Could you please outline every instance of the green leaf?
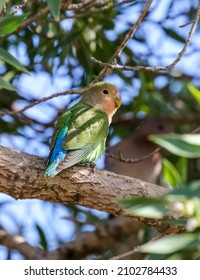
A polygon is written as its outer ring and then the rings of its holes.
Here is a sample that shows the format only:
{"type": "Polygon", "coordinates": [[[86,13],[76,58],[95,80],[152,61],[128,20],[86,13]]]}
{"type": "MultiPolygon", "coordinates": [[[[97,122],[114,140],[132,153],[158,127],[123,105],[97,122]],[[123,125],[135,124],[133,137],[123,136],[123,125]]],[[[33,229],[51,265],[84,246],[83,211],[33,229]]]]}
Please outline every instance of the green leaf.
{"type": "Polygon", "coordinates": [[[149,253],[164,254],[168,254],[173,253],[180,250],[189,248],[193,248],[199,245],[199,236],[196,234],[188,233],[184,233],[178,235],[168,236],[158,240],[150,242],[146,244],[142,245],[140,251],[143,252],[149,253]]]}
{"type": "Polygon", "coordinates": [[[174,165],[169,161],[165,158],[162,160],[163,170],[163,174],[165,178],[166,182],[175,188],[180,185],[181,181],[180,175],[178,171],[174,165]]]}
{"type": "Polygon", "coordinates": [[[185,38],[184,38],[177,33],[175,32],[171,29],[163,28],[167,35],[176,40],[180,42],[185,43],[185,38]]]}
{"type": "Polygon", "coordinates": [[[60,17],[61,3],[63,1],[59,0],[55,1],[56,0],[46,0],[48,5],[50,9],[52,14],[56,21],[59,21],[60,17]]]}
{"type": "Polygon", "coordinates": [[[188,176],[188,159],[183,157],[181,157],[178,159],[177,168],[180,175],[181,181],[180,183],[182,184],[186,184],[188,176]]]}
{"type": "Polygon", "coordinates": [[[185,187],[184,187],[171,191],[168,193],[162,196],[162,198],[167,200],[168,202],[181,201],[189,201],[187,200],[192,199],[199,198],[200,196],[200,180],[197,180],[192,182],[185,187]]]}
{"type": "Polygon", "coordinates": [[[188,83],[188,85],[187,86],[190,92],[197,101],[198,102],[200,103],[200,90],[195,87],[192,83],[188,83]]]}
{"type": "Polygon", "coordinates": [[[46,237],[44,232],[42,228],[37,224],[36,223],[36,228],[40,237],[40,243],[42,247],[46,250],[48,249],[48,245],[46,237]]]}
{"type": "Polygon", "coordinates": [[[200,134],[185,134],[181,135],[177,134],[168,134],[164,135],[153,135],[149,136],[149,139],[154,142],[176,155],[181,156],[188,158],[199,158],[200,156],[200,134]]]}
{"type": "Polygon", "coordinates": [[[10,14],[0,19],[0,37],[3,36],[5,36],[11,33],[19,27],[27,17],[29,15],[25,14],[20,16],[15,16],[14,14],[10,14]]]}
{"type": "Polygon", "coordinates": [[[168,214],[168,210],[166,206],[167,204],[164,200],[160,198],[146,197],[133,197],[133,198],[121,200],[121,203],[124,205],[129,207],[129,208],[125,210],[126,214],[135,216],[139,216],[149,218],[162,218],[166,215],[168,214]]]}
{"type": "Polygon", "coordinates": [[[2,78],[0,76],[0,88],[5,88],[5,89],[13,91],[13,90],[16,91],[18,90],[15,88],[9,83],[2,78]]]}
{"type": "Polygon", "coordinates": [[[29,73],[28,71],[18,60],[5,50],[1,48],[0,49],[0,59],[8,63],[9,64],[10,64],[19,70],[28,74],[29,73]]]}

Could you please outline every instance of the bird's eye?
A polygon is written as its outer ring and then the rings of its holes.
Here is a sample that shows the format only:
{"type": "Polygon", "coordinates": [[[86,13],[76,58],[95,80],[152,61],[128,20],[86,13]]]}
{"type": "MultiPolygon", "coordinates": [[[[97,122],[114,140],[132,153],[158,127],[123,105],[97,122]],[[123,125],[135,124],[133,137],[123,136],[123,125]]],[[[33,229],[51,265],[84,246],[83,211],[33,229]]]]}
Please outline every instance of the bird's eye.
{"type": "Polygon", "coordinates": [[[159,125],[158,128],[158,130],[163,131],[161,130],[165,130],[164,129],[163,125],[159,125]]]}
{"type": "Polygon", "coordinates": [[[108,94],[109,93],[107,89],[103,90],[104,95],[105,94],[108,94]]]}

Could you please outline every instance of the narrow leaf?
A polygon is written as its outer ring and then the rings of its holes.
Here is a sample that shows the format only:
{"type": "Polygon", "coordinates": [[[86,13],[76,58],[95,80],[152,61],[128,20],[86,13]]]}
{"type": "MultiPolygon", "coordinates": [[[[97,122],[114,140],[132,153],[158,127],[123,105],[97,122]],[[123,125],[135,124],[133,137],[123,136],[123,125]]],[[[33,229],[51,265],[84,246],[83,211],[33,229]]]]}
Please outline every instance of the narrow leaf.
{"type": "Polygon", "coordinates": [[[185,157],[180,157],[178,161],[177,166],[180,176],[181,180],[181,184],[185,184],[187,182],[188,174],[188,159],[184,158],[185,157]]]}
{"type": "Polygon", "coordinates": [[[165,31],[167,35],[176,40],[183,43],[185,42],[185,38],[184,38],[177,33],[172,30],[173,29],[164,28],[164,32],[165,31]]]}
{"type": "Polygon", "coordinates": [[[0,49],[0,59],[4,61],[13,66],[19,70],[28,74],[29,73],[27,69],[16,59],[11,54],[5,50],[1,48],[0,49]]]}
{"type": "Polygon", "coordinates": [[[166,207],[162,205],[148,205],[142,204],[140,205],[139,205],[132,207],[127,210],[125,210],[126,215],[137,216],[148,218],[151,218],[158,219],[162,218],[168,213],[166,207]]]}
{"type": "Polygon", "coordinates": [[[195,199],[200,197],[200,180],[198,180],[191,182],[191,183],[184,187],[182,187],[178,189],[171,191],[164,195],[163,196],[162,198],[169,202],[180,201],[187,201],[190,199],[195,199]]]}
{"type": "Polygon", "coordinates": [[[184,249],[194,247],[199,245],[198,235],[196,234],[189,233],[185,233],[183,234],[176,235],[165,237],[164,238],[154,241],[150,242],[141,246],[141,252],[151,253],[162,254],[168,254],[173,253],[182,249],[184,249]]]}
{"type": "Polygon", "coordinates": [[[200,90],[195,87],[192,83],[188,83],[188,85],[187,86],[190,92],[196,100],[196,101],[200,103],[200,90]]]}
{"type": "Polygon", "coordinates": [[[169,151],[174,154],[188,158],[196,158],[200,157],[200,134],[186,134],[182,135],[174,134],[166,134],[168,135],[163,135],[157,136],[159,135],[153,135],[149,136],[149,139],[161,146],[169,151]]]}
{"type": "Polygon", "coordinates": [[[0,19],[0,37],[3,36],[5,36],[11,33],[19,27],[27,17],[27,14],[26,14],[19,16],[15,16],[14,14],[10,14],[0,19]]]}
{"type": "Polygon", "coordinates": [[[167,182],[167,183],[175,188],[179,186],[181,182],[180,174],[179,173],[175,166],[169,161],[165,158],[162,160],[163,170],[163,174],[167,182]]]}
{"type": "Polygon", "coordinates": [[[5,88],[5,89],[13,91],[14,89],[14,91],[18,90],[15,88],[9,83],[2,78],[0,76],[0,88],[5,88]]]}
{"type": "Polygon", "coordinates": [[[164,200],[160,198],[146,197],[135,197],[131,198],[122,200],[121,201],[122,204],[128,207],[125,211],[126,214],[135,216],[139,216],[149,218],[162,218],[167,214],[168,214],[167,204],[164,200]]]}
{"type": "Polygon", "coordinates": [[[48,5],[50,9],[52,14],[56,21],[59,21],[60,17],[61,1],[62,0],[56,0],[58,1],[52,0],[46,0],[48,5]]]}
{"type": "Polygon", "coordinates": [[[40,243],[42,247],[46,250],[48,249],[48,247],[47,249],[48,245],[46,237],[44,232],[42,228],[37,224],[36,225],[36,226],[38,233],[40,237],[40,243]]]}

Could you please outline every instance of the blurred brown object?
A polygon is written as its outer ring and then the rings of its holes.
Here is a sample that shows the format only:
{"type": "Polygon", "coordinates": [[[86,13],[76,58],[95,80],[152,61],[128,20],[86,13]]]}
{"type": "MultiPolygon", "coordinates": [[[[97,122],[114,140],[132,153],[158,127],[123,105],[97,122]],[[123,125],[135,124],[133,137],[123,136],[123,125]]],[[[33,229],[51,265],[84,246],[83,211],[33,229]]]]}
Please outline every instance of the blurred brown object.
{"type": "Polygon", "coordinates": [[[161,167],[161,163],[160,152],[158,151],[151,155],[158,147],[158,145],[148,140],[148,136],[152,134],[163,134],[168,133],[172,130],[169,121],[163,118],[151,118],[146,121],[141,127],[138,131],[128,138],[123,140],[117,144],[111,147],[109,147],[107,151],[108,153],[117,157],[120,151],[124,159],[139,160],[143,157],[147,156],[147,158],[138,162],[134,163],[128,163],[124,162],[119,159],[112,158],[108,155],[106,156],[105,165],[105,169],[123,175],[139,179],[148,182],[156,184],[160,175],[162,166],[161,167]]]}
{"type": "MultiPolygon", "coordinates": [[[[117,144],[108,148],[106,157],[105,162],[105,169],[123,175],[131,177],[155,184],[158,183],[162,168],[160,151],[158,149],[158,145],[148,140],[148,136],[152,134],[162,134],[169,133],[173,130],[170,123],[167,119],[161,118],[152,118],[144,122],[141,126],[133,135],[128,138],[123,140],[117,144]],[[120,160],[120,152],[125,160],[138,160],[138,162],[132,163],[127,163],[120,160]],[[113,159],[111,156],[117,157],[113,159]]],[[[132,250],[142,242],[144,242],[144,236],[149,235],[153,235],[156,233],[152,229],[145,227],[142,223],[130,221],[131,226],[134,223],[138,230],[136,233],[128,237],[122,242],[115,245],[113,249],[115,255],[119,255],[132,250]]],[[[122,259],[143,259],[146,255],[138,253],[134,255],[122,259]]]]}

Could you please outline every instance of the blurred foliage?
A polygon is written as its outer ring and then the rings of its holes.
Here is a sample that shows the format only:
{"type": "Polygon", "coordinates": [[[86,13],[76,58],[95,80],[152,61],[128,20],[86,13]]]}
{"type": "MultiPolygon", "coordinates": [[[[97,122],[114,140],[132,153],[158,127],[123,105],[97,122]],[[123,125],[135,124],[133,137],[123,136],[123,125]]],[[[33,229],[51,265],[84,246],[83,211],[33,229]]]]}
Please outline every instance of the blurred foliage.
{"type": "MultiPolygon", "coordinates": [[[[39,1],[25,1],[13,0],[0,2],[0,108],[1,112],[20,109],[41,98],[48,96],[52,93],[64,91],[71,88],[81,88],[93,80],[99,73],[102,68],[97,64],[91,62],[91,56],[106,63],[122,41],[132,25],[138,17],[146,1],[112,1],[102,4],[86,6],[82,5],[82,9],[59,9],[60,1],[39,1]]],[[[170,72],[141,72],[115,71],[111,72],[106,76],[105,80],[115,83],[121,93],[123,103],[113,120],[108,139],[108,144],[132,134],[143,120],[154,116],[167,118],[172,123],[175,134],[189,134],[199,126],[200,120],[199,94],[200,90],[199,57],[200,47],[199,25],[186,54],[174,70],[170,72]]],[[[39,244],[45,249],[53,249],[61,243],[74,239],[80,232],[93,229],[97,225],[108,218],[106,214],[79,207],[72,207],[42,202],[29,201],[22,206],[2,196],[0,225],[14,233],[23,235],[28,241],[35,245],[39,244]],[[37,208],[34,203],[40,203],[37,208]],[[18,206],[21,210],[15,211],[18,206]],[[69,216],[72,220],[68,221],[69,216]]],[[[195,17],[198,2],[194,0],[186,0],[181,6],[179,0],[160,1],[154,0],[153,6],[145,19],[118,59],[119,63],[132,66],[139,65],[157,66],[170,64],[178,55],[188,35],[190,25],[183,28],[178,27],[189,22],[195,17]]],[[[197,222],[197,226],[189,233],[185,233],[174,251],[156,251],[155,248],[172,248],[169,238],[175,243],[177,237],[167,237],[162,244],[154,247],[143,247],[144,252],[155,253],[163,253],[165,258],[197,258],[199,253],[194,245],[198,238],[199,216],[197,209],[199,205],[199,184],[195,180],[200,177],[199,142],[193,149],[196,157],[186,159],[184,154],[177,153],[173,154],[174,149],[163,150],[163,173],[160,179],[163,185],[178,188],[171,193],[171,197],[182,205],[182,211],[187,214],[186,225],[194,218],[197,222]],[[194,181],[196,190],[193,197],[189,191],[194,181]],[[187,202],[193,210],[190,214],[187,209],[187,202]]],[[[65,96],[50,100],[14,116],[5,115],[0,118],[0,144],[42,156],[47,156],[49,141],[57,115],[74,102],[78,97],[65,96]]],[[[172,202],[167,195],[159,200],[155,198],[139,200],[136,206],[142,203],[143,207],[137,209],[138,213],[150,213],[159,217],[168,213],[168,207],[172,202]]],[[[0,252],[4,258],[21,258],[14,252],[5,252],[5,248],[1,248],[0,252]]],[[[163,145],[166,149],[172,143],[171,139],[166,139],[163,145]]],[[[144,233],[145,238],[140,242],[148,241],[150,235],[144,233]]],[[[72,1],[71,5],[81,4],[85,1],[72,1]]],[[[108,248],[110,257],[113,253],[112,248],[108,248]]],[[[98,258],[109,257],[106,253],[98,258]]],[[[158,143],[162,145],[161,138],[157,138],[158,143]]],[[[186,140],[181,138],[182,144],[186,140]]]]}
{"type": "Polygon", "coordinates": [[[200,180],[197,180],[185,185],[164,195],[159,198],[141,197],[132,198],[121,201],[121,202],[128,207],[126,211],[129,215],[133,215],[150,218],[164,219],[164,224],[182,227],[186,229],[187,233],[176,234],[163,237],[145,244],[140,247],[141,252],[149,253],[149,259],[199,259],[200,253],[199,243],[200,237],[200,180]]]}

